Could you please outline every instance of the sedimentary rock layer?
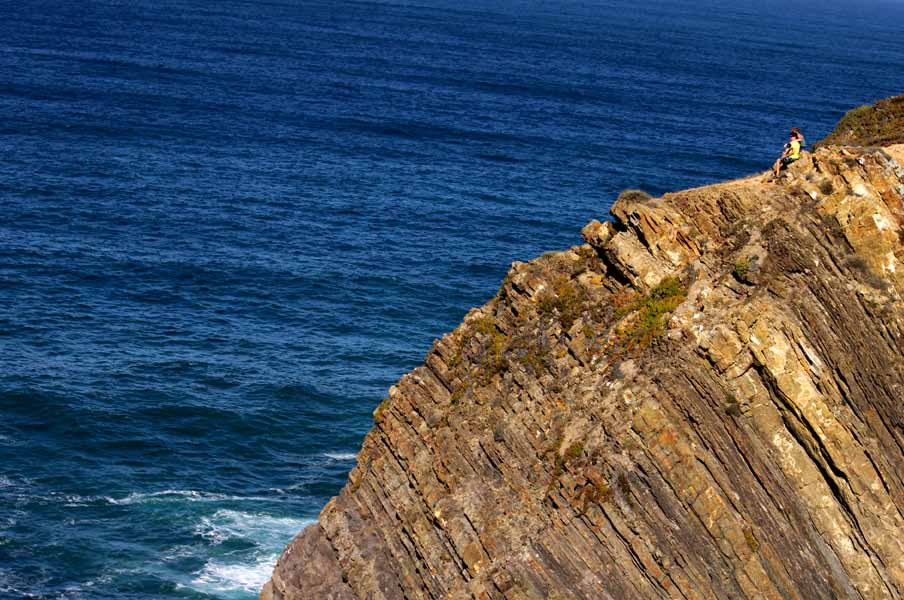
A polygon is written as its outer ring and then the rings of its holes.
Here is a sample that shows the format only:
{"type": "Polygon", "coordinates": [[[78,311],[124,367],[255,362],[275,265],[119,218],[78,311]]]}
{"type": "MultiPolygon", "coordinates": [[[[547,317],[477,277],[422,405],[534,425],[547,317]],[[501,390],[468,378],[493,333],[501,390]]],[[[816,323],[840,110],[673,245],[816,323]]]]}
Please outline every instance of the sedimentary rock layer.
{"type": "Polygon", "coordinates": [[[379,408],[345,488],[287,548],[262,594],[264,600],[385,599],[558,599],[904,598],[904,250],[904,146],[883,149],[824,147],[794,164],[781,180],[746,179],[650,198],[640,193],[624,194],[612,208],[613,222],[589,224],[583,231],[586,244],[513,266],[495,299],[469,313],[462,325],[434,345],[422,365],[402,378],[379,408]]]}

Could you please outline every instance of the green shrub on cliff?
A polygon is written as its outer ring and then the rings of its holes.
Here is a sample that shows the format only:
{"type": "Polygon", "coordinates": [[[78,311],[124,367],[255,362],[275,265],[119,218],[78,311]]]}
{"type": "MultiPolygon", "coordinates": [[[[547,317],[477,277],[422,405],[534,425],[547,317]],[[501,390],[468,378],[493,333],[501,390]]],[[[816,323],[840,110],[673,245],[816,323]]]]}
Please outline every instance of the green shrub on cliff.
{"type": "Polygon", "coordinates": [[[569,330],[576,320],[580,317],[584,307],[584,295],[578,290],[576,286],[568,277],[560,276],[553,283],[550,289],[546,290],[539,298],[537,309],[541,316],[557,316],[564,330],[569,330]]]}
{"type": "Polygon", "coordinates": [[[665,316],[677,308],[686,299],[686,290],[683,284],[675,277],[670,277],[651,289],[647,295],[620,309],[619,314],[626,315],[633,314],[630,320],[622,331],[620,342],[626,348],[638,349],[646,347],[660,340],[665,332],[665,316]]]}
{"type": "Polygon", "coordinates": [[[833,131],[825,138],[815,144],[814,148],[828,145],[881,146],[900,143],[904,143],[904,95],[880,100],[872,105],[863,105],[849,111],[841,118],[833,131]]]}
{"type": "Polygon", "coordinates": [[[652,199],[652,196],[643,190],[635,189],[626,189],[620,193],[617,199],[617,202],[645,202],[652,199]]]}
{"type": "Polygon", "coordinates": [[[743,283],[749,283],[748,277],[751,270],[751,264],[749,259],[745,257],[736,260],[732,273],[737,280],[743,283]]]}

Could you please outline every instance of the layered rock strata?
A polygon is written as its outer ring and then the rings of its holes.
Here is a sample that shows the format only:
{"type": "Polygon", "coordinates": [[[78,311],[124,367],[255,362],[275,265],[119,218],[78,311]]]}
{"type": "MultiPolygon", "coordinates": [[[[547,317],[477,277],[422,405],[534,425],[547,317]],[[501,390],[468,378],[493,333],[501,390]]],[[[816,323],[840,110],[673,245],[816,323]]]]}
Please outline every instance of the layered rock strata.
{"type": "Polygon", "coordinates": [[[584,245],[513,266],[495,298],[469,313],[460,327],[434,344],[422,365],[402,378],[379,408],[345,488],[287,548],[261,595],[264,600],[389,599],[785,599],[904,598],[904,208],[904,145],[885,148],[824,147],[794,164],[778,182],[755,177],[651,198],[627,193],[612,206],[613,221],[586,226],[584,245]]]}

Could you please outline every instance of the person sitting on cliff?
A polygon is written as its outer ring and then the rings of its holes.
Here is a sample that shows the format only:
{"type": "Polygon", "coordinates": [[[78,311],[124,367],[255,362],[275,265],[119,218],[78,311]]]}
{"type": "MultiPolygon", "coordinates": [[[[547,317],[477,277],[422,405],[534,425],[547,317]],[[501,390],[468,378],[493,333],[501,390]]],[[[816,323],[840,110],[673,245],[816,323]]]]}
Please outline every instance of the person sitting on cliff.
{"type": "Polygon", "coordinates": [[[785,145],[781,155],[774,164],[772,170],[775,177],[779,176],[781,170],[799,159],[801,148],[804,142],[804,137],[797,127],[791,129],[789,141],[785,145]]]}

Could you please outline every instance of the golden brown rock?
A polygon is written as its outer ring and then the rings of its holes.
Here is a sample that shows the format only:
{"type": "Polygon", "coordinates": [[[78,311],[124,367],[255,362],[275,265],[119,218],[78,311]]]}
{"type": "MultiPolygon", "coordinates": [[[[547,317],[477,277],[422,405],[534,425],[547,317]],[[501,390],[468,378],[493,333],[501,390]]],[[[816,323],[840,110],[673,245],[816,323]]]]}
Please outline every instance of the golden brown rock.
{"type": "Polygon", "coordinates": [[[620,200],[613,208],[613,224],[592,223],[583,231],[586,245],[514,265],[495,299],[470,313],[458,329],[435,343],[422,365],[403,377],[380,407],[347,484],[313,524],[288,546],[262,596],[265,600],[447,598],[552,599],[902,598],[904,594],[904,250],[901,233],[904,222],[904,147],[877,149],[822,147],[774,183],[755,177],[648,199],[620,200]]]}

